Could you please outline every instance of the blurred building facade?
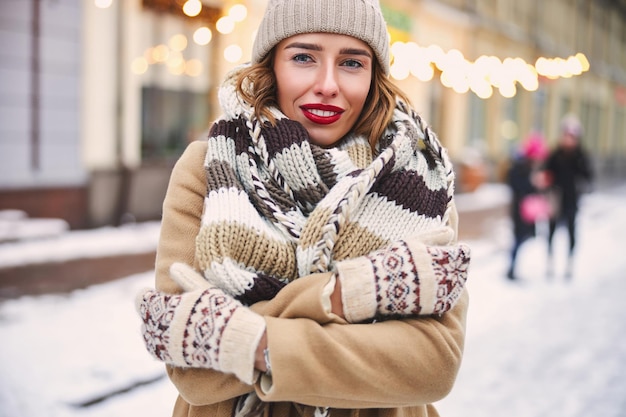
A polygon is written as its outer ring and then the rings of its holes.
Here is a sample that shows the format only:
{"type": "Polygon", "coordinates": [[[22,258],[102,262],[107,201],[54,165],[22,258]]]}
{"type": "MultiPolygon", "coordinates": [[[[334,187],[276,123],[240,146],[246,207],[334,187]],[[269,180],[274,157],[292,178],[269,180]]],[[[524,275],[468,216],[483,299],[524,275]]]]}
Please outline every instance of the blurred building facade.
{"type": "MultiPolygon", "coordinates": [[[[258,0],[39,0],[1,0],[0,11],[0,208],[22,209],[32,216],[65,218],[73,228],[118,224],[124,221],[158,219],[171,168],[188,142],[202,137],[219,112],[216,89],[227,71],[249,59],[253,36],[267,2],[258,0]]],[[[392,79],[408,92],[415,106],[436,131],[457,163],[460,191],[470,191],[478,180],[499,181],[498,168],[519,140],[533,130],[540,130],[552,141],[556,141],[560,116],[574,111],[585,125],[584,145],[591,151],[599,176],[626,177],[626,0],[526,0],[381,0],[392,39],[392,79]]]]}

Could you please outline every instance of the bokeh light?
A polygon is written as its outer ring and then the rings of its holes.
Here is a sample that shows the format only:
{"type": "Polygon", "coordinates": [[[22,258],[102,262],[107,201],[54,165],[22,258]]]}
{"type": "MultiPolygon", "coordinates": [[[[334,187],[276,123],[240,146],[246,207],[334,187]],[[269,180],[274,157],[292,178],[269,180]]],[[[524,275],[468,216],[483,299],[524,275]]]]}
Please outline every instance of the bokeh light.
{"type": "Polygon", "coordinates": [[[217,20],[216,24],[216,28],[219,32],[223,34],[227,34],[232,33],[235,27],[235,22],[232,17],[228,16],[223,16],[217,20]]]}
{"type": "Polygon", "coordinates": [[[224,51],[224,56],[225,60],[231,63],[235,63],[239,61],[242,57],[243,54],[242,49],[239,45],[231,45],[227,47],[226,47],[224,51]]]}
{"type": "Polygon", "coordinates": [[[229,10],[229,11],[228,15],[236,22],[242,22],[247,16],[247,8],[242,4],[234,4],[229,10]]]}
{"type": "Polygon", "coordinates": [[[481,98],[485,99],[491,97],[495,88],[503,97],[510,98],[517,94],[518,86],[527,91],[536,91],[539,87],[540,76],[551,79],[574,77],[581,74],[589,69],[589,64],[584,54],[580,53],[566,58],[557,57],[553,58],[539,57],[533,66],[520,57],[506,57],[502,60],[495,56],[481,55],[473,62],[465,58],[460,50],[452,49],[446,52],[439,45],[420,46],[413,42],[396,41],[391,44],[392,64],[390,74],[395,80],[403,80],[411,75],[422,81],[430,81],[439,70],[438,77],[442,85],[460,94],[471,91],[481,98]]]}
{"type": "Polygon", "coordinates": [[[112,4],[112,0],[94,0],[94,5],[99,8],[105,9],[110,7],[112,4]]]}
{"type": "Polygon", "coordinates": [[[180,51],[178,52],[185,50],[188,44],[188,41],[185,35],[181,34],[177,34],[173,36],[169,40],[168,44],[171,49],[175,51],[180,51]]]}
{"type": "Polygon", "coordinates": [[[202,9],[202,4],[200,0],[187,0],[184,4],[182,9],[184,13],[188,16],[193,17],[199,15],[202,9]]]}
{"type": "Polygon", "coordinates": [[[194,42],[199,45],[203,46],[209,44],[212,39],[212,31],[207,27],[200,27],[194,32],[193,37],[194,42]]]}

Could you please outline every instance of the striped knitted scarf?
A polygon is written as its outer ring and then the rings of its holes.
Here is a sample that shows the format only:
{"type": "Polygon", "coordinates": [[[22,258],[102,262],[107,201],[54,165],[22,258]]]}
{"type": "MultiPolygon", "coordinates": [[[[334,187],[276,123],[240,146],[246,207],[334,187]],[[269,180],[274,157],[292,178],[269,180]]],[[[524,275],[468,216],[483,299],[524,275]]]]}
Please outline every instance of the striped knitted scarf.
{"type": "MultiPolygon", "coordinates": [[[[277,109],[271,111],[277,120],[274,125],[256,118],[252,108],[244,104],[235,89],[237,71],[233,71],[218,93],[224,114],[211,128],[205,162],[208,186],[200,230],[196,240],[196,259],[207,280],[248,305],[272,298],[288,282],[308,274],[331,271],[335,262],[367,254],[416,233],[439,228],[448,222],[452,208],[453,170],[444,148],[418,115],[403,102],[398,102],[392,122],[373,151],[365,137],[348,135],[335,147],[327,149],[309,143],[307,131],[298,123],[290,120],[277,109]]],[[[264,405],[253,392],[238,399],[234,415],[250,417],[263,414],[264,405]]],[[[314,414],[328,416],[329,408],[317,407],[314,414]]]]}
{"type": "Polygon", "coordinates": [[[325,149],[310,143],[305,129],[298,123],[288,119],[276,109],[271,110],[277,119],[275,125],[255,118],[252,108],[244,104],[235,91],[236,70],[226,80],[218,95],[225,114],[210,129],[205,166],[208,184],[200,230],[196,240],[196,257],[207,280],[225,290],[246,304],[272,298],[286,283],[305,275],[332,270],[334,262],[366,254],[410,235],[440,227],[448,222],[453,191],[453,170],[444,148],[418,115],[404,103],[398,101],[392,122],[373,153],[366,138],[352,135],[343,138],[336,147],[325,149]]]}

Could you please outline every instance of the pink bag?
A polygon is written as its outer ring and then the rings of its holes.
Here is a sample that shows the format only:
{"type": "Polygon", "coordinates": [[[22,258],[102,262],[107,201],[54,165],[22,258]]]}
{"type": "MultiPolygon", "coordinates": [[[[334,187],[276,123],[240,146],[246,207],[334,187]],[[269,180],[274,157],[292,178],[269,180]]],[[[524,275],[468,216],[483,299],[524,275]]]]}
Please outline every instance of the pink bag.
{"type": "Polygon", "coordinates": [[[543,220],[547,220],[551,214],[551,206],[547,197],[542,194],[530,194],[522,199],[520,206],[520,214],[523,221],[527,223],[534,223],[543,220]]]}

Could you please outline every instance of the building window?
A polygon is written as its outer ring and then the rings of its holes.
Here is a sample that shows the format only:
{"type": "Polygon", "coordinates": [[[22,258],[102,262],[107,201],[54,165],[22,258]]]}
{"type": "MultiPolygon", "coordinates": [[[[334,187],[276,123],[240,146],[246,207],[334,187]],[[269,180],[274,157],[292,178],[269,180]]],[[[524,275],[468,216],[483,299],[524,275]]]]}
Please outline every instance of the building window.
{"type": "Polygon", "coordinates": [[[156,87],[143,87],[142,92],[142,118],[141,122],[142,142],[142,159],[147,160],[174,157],[178,157],[191,141],[201,138],[206,132],[208,122],[207,118],[209,113],[207,94],[183,90],[172,90],[156,87]]]}
{"type": "Polygon", "coordinates": [[[196,35],[200,29],[215,33],[215,22],[222,10],[204,5],[199,15],[192,18],[183,14],[182,3],[174,0],[143,0],[142,33],[140,40],[141,49],[137,54],[137,61],[143,65],[138,65],[136,74],[141,77],[141,161],[151,161],[177,158],[191,141],[201,138],[206,132],[210,123],[210,95],[212,75],[211,59],[214,42],[205,43],[196,41],[196,35]]]}
{"type": "Polygon", "coordinates": [[[473,94],[468,95],[470,99],[469,108],[469,125],[468,134],[469,132],[468,143],[471,146],[484,146],[485,138],[487,137],[486,130],[486,109],[487,101],[480,98],[473,94]]]}

